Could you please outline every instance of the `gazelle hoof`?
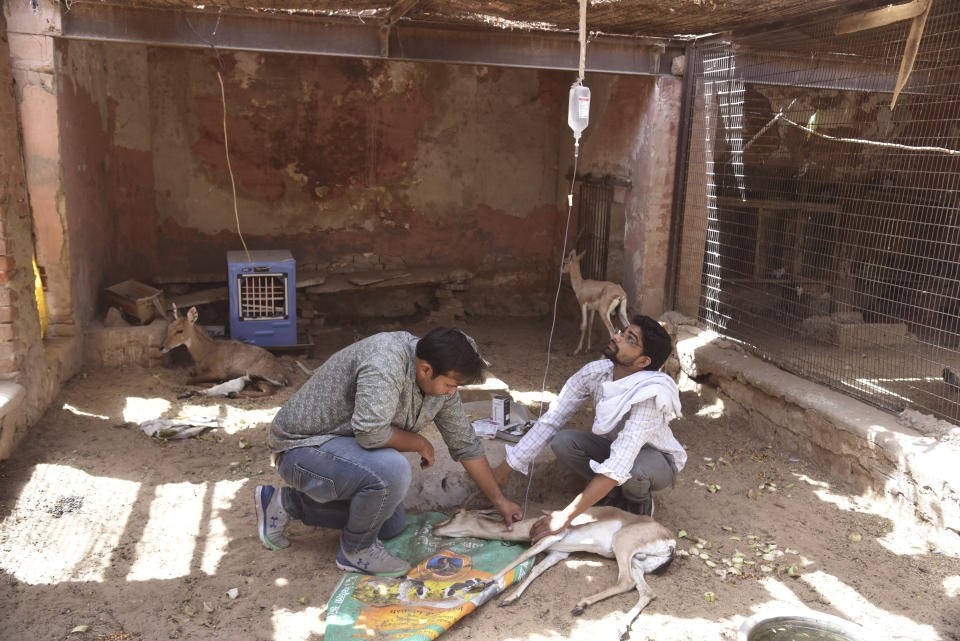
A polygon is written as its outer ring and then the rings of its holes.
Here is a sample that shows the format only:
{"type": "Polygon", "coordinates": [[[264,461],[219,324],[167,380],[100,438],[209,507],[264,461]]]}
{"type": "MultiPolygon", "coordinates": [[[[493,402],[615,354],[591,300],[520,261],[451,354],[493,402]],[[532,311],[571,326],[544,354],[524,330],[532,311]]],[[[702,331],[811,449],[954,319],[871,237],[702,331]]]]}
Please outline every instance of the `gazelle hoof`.
{"type": "Polygon", "coordinates": [[[515,601],[515,599],[505,599],[499,603],[497,607],[506,607],[512,605],[515,601]]]}
{"type": "Polygon", "coordinates": [[[585,610],[585,606],[577,605],[571,610],[571,614],[574,616],[578,616],[582,615],[585,610]]]}

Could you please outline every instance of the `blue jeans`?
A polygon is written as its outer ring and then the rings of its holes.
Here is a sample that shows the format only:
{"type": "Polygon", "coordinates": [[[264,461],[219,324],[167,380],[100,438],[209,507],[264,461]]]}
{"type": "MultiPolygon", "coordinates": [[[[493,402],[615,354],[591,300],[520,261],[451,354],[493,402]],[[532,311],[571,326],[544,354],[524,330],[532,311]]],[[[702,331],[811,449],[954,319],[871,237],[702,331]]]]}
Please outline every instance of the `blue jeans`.
{"type": "Polygon", "coordinates": [[[349,554],[368,547],[379,539],[390,539],[403,531],[406,519],[403,505],[412,477],[410,465],[404,456],[393,448],[365,449],[358,445],[354,437],[340,436],[320,445],[296,448],[283,453],[278,468],[279,475],[290,487],[281,489],[281,502],[290,516],[312,526],[341,529],[341,547],[349,554]]]}
{"type": "MultiPolygon", "coordinates": [[[[645,444],[635,460],[631,472],[631,479],[620,486],[623,495],[627,500],[637,502],[647,500],[650,496],[650,492],[664,489],[672,483],[676,475],[676,470],[672,460],[672,456],[645,444]]],[[[591,480],[596,474],[589,466],[590,459],[601,462],[607,459],[610,453],[611,441],[593,433],[574,430],[560,430],[551,441],[551,447],[560,462],[586,480],[591,480]]]]}

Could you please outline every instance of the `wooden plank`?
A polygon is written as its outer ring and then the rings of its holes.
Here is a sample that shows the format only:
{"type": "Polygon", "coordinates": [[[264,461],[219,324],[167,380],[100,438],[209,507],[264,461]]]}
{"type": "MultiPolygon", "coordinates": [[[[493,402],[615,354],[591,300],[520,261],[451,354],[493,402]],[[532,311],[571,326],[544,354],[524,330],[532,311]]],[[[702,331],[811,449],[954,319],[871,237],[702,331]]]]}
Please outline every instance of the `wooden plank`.
{"type": "Polygon", "coordinates": [[[226,283],[228,275],[224,272],[204,272],[188,274],[168,274],[154,275],[151,280],[158,285],[165,284],[178,284],[183,283],[187,284],[202,283],[226,283]]]}
{"type": "Polygon", "coordinates": [[[800,202],[779,201],[763,199],[750,199],[743,201],[737,198],[726,197],[722,197],[717,199],[720,206],[727,209],[744,208],[758,208],[762,207],[771,210],[781,210],[790,209],[806,211],[816,211],[835,212],[841,209],[839,205],[830,203],[800,202]]]}
{"type": "Polygon", "coordinates": [[[296,288],[299,289],[323,284],[327,278],[327,274],[319,272],[298,272],[296,275],[296,288]]]}
{"type": "Polygon", "coordinates": [[[169,310],[175,304],[179,310],[185,310],[193,306],[212,303],[228,299],[228,291],[227,287],[219,287],[194,292],[174,297],[167,300],[167,306],[169,310]]]}
{"type": "Polygon", "coordinates": [[[462,282],[472,278],[474,274],[461,268],[424,268],[399,271],[384,270],[378,271],[356,272],[348,274],[330,274],[323,285],[306,288],[307,293],[316,294],[322,294],[388,287],[395,287],[425,285],[436,285],[453,282],[462,282]],[[351,279],[363,282],[362,278],[369,281],[376,281],[365,285],[357,285],[351,282],[351,279]]]}
{"type": "Polygon", "coordinates": [[[363,287],[365,286],[379,283],[397,278],[401,278],[411,275],[408,273],[401,273],[399,274],[369,278],[363,277],[348,277],[348,280],[351,284],[363,287]]]}

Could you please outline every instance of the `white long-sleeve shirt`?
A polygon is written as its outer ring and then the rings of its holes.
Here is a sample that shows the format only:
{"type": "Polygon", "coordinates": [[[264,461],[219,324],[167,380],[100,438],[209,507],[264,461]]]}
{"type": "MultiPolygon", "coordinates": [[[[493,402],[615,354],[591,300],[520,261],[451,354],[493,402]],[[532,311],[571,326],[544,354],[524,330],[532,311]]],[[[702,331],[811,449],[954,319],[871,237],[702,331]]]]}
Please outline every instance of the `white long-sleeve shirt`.
{"type": "MultiPolygon", "coordinates": [[[[678,472],[684,467],[687,455],[669,427],[670,420],[679,414],[678,392],[670,376],[657,372],[639,372],[616,383],[636,377],[637,387],[644,385],[658,387],[660,394],[639,394],[640,401],[625,403],[626,411],[609,413],[598,411],[591,431],[611,441],[610,455],[605,461],[590,461],[591,469],[622,484],[630,479],[632,467],[642,447],[646,444],[670,455],[678,472]],[[609,417],[605,419],[600,414],[605,414],[609,417]]],[[[613,363],[606,359],[588,363],[567,380],[560,394],[547,411],[517,444],[506,448],[506,459],[511,468],[526,474],[529,464],[587,399],[591,399],[598,410],[605,397],[608,401],[623,400],[610,398],[616,388],[620,395],[625,393],[622,385],[609,385],[613,380],[613,363]]]]}

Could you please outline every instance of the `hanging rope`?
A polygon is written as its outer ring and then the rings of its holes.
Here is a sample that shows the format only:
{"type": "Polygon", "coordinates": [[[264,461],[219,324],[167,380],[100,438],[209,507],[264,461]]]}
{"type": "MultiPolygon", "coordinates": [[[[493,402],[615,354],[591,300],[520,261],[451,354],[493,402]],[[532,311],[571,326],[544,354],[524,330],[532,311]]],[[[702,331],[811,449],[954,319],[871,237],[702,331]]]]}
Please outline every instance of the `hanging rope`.
{"type": "Polygon", "coordinates": [[[580,0],[579,5],[579,42],[580,46],[579,61],[578,78],[577,83],[582,84],[585,73],[585,62],[587,38],[586,27],[586,18],[587,0],[580,0]]]}

